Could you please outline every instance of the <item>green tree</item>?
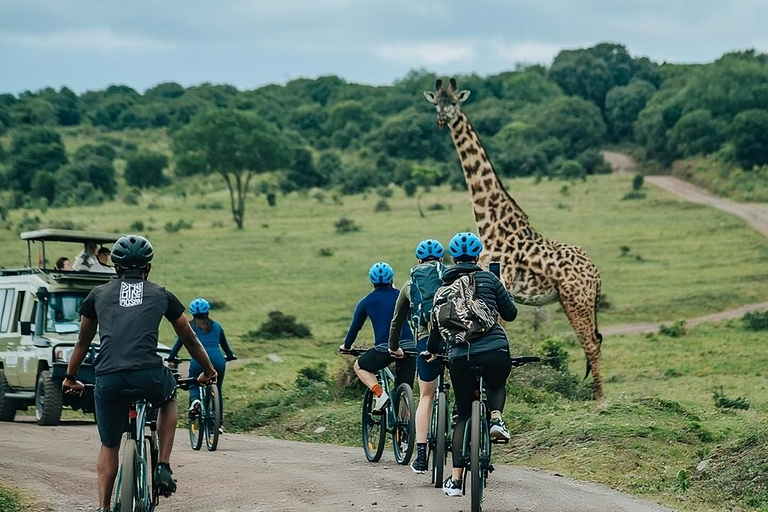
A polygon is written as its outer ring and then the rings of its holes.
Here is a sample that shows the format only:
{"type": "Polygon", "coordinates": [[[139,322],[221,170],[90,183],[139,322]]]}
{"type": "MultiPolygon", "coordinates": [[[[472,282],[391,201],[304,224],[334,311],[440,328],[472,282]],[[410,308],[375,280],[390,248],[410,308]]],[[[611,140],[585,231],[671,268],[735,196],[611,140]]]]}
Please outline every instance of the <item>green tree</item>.
{"type": "Polygon", "coordinates": [[[735,147],[735,156],[739,164],[744,168],[750,170],[755,166],[763,165],[768,163],[768,110],[750,109],[736,115],[730,127],[730,138],[735,147]]]}
{"type": "Polygon", "coordinates": [[[609,138],[614,141],[632,140],[633,136],[632,127],[640,112],[656,91],[652,84],[643,80],[634,80],[627,85],[615,87],[608,92],[605,101],[605,116],[609,138]]]}
{"type": "Polygon", "coordinates": [[[425,193],[429,191],[431,187],[437,184],[442,177],[440,169],[432,165],[413,165],[411,173],[413,183],[421,187],[421,188],[417,196],[417,209],[421,218],[426,218],[421,206],[421,199],[425,193]]]}
{"type": "Polygon", "coordinates": [[[532,130],[533,134],[541,134],[537,138],[541,140],[551,137],[558,139],[564,144],[564,153],[567,158],[574,158],[586,149],[601,146],[606,136],[606,127],[599,109],[593,104],[580,98],[571,96],[559,98],[551,102],[545,104],[538,110],[532,130]]]}
{"type": "Polygon", "coordinates": [[[60,135],[53,129],[41,127],[24,130],[16,132],[12,140],[11,149],[10,167],[6,173],[6,178],[9,188],[26,193],[31,192],[31,184],[34,177],[38,172],[54,172],[68,161],[60,135]]]}
{"type": "Polygon", "coordinates": [[[716,122],[709,111],[702,109],[698,109],[683,115],[669,132],[669,143],[673,152],[678,156],[687,157],[697,155],[705,155],[717,151],[721,145],[723,128],[720,123],[716,122]]]}
{"type": "Polygon", "coordinates": [[[286,178],[290,181],[294,183],[297,189],[306,189],[314,187],[322,187],[329,183],[331,176],[320,171],[314,162],[313,156],[311,151],[304,147],[294,148],[293,164],[289,169],[286,178]]]}
{"type": "Polygon", "coordinates": [[[165,184],[165,178],[162,171],[168,167],[168,158],[165,154],[149,151],[141,151],[129,157],[127,161],[124,175],[127,184],[134,187],[141,188],[146,188],[159,186],[165,184]]]}
{"type": "Polygon", "coordinates": [[[177,158],[186,156],[205,161],[208,169],[221,175],[229,188],[233,219],[239,229],[243,228],[246,201],[250,182],[254,174],[289,166],[292,155],[285,137],[277,128],[250,114],[241,111],[222,109],[201,114],[188,125],[178,131],[173,138],[173,147],[177,158]]]}

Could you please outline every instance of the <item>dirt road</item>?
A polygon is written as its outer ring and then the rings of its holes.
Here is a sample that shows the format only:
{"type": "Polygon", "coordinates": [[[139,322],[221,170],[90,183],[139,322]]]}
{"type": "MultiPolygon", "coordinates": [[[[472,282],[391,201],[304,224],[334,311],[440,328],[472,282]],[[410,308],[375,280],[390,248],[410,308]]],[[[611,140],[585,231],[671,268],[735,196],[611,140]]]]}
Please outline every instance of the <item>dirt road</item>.
{"type": "MultiPolygon", "coordinates": [[[[671,176],[651,175],[645,177],[645,181],[664,189],[671,193],[688,201],[701,204],[705,204],[740,217],[752,227],[765,236],[768,236],[768,205],[753,203],[739,203],[715,196],[709,192],[695,185],[671,176]]],[[[616,173],[629,173],[634,172],[636,166],[630,157],[624,154],[610,151],[603,151],[603,156],[616,173]]]]}
{"type": "MultiPolygon", "coordinates": [[[[161,499],[160,511],[235,511],[366,511],[387,510],[450,511],[469,510],[469,497],[449,498],[430,485],[428,475],[414,475],[409,468],[396,465],[389,449],[378,464],[367,463],[360,448],[283,441],[254,436],[225,434],[217,452],[193,452],[187,443],[186,431],[177,431],[173,461],[174,475],[179,481],[179,491],[170,499],[161,499]]],[[[96,500],[95,462],[98,448],[98,437],[94,424],[68,422],[58,427],[39,427],[30,420],[0,424],[0,481],[32,491],[54,511],[94,511],[96,500]]],[[[515,467],[498,467],[490,479],[485,502],[487,511],[588,512],[661,512],[669,509],[623,494],[604,486],[579,482],[544,472],[515,467]]]]}

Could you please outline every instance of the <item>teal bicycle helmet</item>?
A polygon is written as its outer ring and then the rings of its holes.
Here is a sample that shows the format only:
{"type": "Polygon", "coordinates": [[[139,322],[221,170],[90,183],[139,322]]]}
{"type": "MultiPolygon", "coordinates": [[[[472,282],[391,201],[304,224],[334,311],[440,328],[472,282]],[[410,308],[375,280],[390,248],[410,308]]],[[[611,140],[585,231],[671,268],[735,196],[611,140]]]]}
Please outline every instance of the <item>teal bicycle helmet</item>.
{"type": "Polygon", "coordinates": [[[476,260],[482,251],[483,247],[481,240],[474,233],[468,232],[461,232],[454,235],[449,244],[449,250],[452,257],[456,260],[476,260]]]}
{"type": "Polygon", "coordinates": [[[210,310],[210,303],[203,298],[196,298],[190,303],[189,307],[189,311],[193,316],[201,314],[208,314],[210,310]]]}
{"type": "Polygon", "coordinates": [[[394,272],[391,266],[385,262],[377,262],[369,269],[368,277],[373,285],[392,284],[394,275],[394,272]]]}
{"type": "Polygon", "coordinates": [[[420,260],[435,259],[443,258],[444,252],[444,248],[440,242],[434,239],[426,239],[418,244],[415,253],[416,258],[420,260]]]}

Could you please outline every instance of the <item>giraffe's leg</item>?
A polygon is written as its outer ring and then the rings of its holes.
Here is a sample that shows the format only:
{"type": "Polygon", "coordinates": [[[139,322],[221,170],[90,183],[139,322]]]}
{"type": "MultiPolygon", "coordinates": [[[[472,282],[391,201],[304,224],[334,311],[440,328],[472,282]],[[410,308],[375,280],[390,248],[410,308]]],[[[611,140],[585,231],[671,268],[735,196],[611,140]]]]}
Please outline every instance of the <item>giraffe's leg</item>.
{"type": "Polygon", "coordinates": [[[583,293],[568,293],[566,289],[560,291],[560,300],[564,310],[584,350],[587,361],[587,372],[591,371],[593,378],[593,398],[597,400],[602,399],[602,382],[599,361],[601,338],[597,331],[594,299],[585,298],[583,293]]]}

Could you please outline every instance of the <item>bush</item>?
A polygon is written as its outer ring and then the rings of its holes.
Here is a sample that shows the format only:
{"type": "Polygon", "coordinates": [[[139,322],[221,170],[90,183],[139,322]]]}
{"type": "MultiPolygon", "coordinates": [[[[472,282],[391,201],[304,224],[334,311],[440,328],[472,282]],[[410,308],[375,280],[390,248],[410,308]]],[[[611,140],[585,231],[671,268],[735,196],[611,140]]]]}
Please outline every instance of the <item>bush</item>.
{"type": "Polygon", "coordinates": [[[385,199],[381,199],[383,200],[378,201],[375,207],[375,212],[382,212],[389,211],[392,209],[391,208],[389,204],[385,199]]]}
{"type": "Polygon", "coordinates": [[[169,222],[165,224],[164,229],[169,233],[174,233],[179,231],[183,229],[191,229],[193,224],[183,219],[178,221],[175,223],[169,222]]]}
{"type": "Polygon", "coordinates": [[[321,256],[328,257],[333,255],[335,251],[331,248],[321,248],[317,251],[319,256],[321,256]]]}
{"type": "Polygon", "coordinates": [[[749,402],[743,397],[739,397],[735,399],[728,398],[724,394],[722,385],[721,387],[713,389],[713,397],[716,407],[720,409],[728,408],[735,409],[748,410],[750,406],[749,402]]]}
{"type": "Polygon", "coordinates": [[[335,387],[335,395],[339,398],[346,398],[354,400],[360,400],[367,388],[362,383],[357,376],[354,370],[354,366],[355,358],[351,357],[344,357],[344,364],[337,369],[333,374],[333,380],[335,387]]]}
{"type": "Polygon", "coordinates": [[[418,185],[414,181],[410,180],[403,183],[402,187],[407,197],[413,197],[415,194],[417,190],[418,185]]]}
{"type": "Polygon", "coordinates": [[[646,196],[645,192],[641,190],[632,190],[624,195],[621,200],[635,200],[644,199],[646,196]]]}
{"type": "Polygon", "coordinates": [[[123,202],[127,205],[134,206],[139,204],[140,193],[135,190],[130,190],[123,198],[123,202]]]}
{"type": "Polygon", "coordinates": [[[337,233],[342,234],[360,231],[361,228],[351,219],[343,217],[334,224],[337,233]]]}
{"type": "Polygon", "coordinates": [[[674,323],[670,325],[662,324],[659,329],[659,334],[673,338],[677,338],[682,337],[687,333],[686,325],[685,321],[681,320],[674,323]]]}
{"type": "Polygon", "coordinates": [[[742,318],[746,328],[753,331],[768,330],[768,311],[753,311],[745,314],[742,318]]]}
{"type": "Polygon", "coordinates": [[[435,203],[428,206],[427,205],[427,210],[432,211],[438,211],[445,210],[445,206],[440,203],[435,203]]]}
{"type": "Polygon", "coordinates": [[[137,220],[132,223],[130,227],[130,231],[136,233],[144,232],[145,228],[144,224],[141,220],[137,220]]]}
{"type": "Polygon", "coordinates": [[[17,493],[3,487],[0,487],[0,511],[7,512],[22,512],[23,508],[19,497],[17,493]]]}
{"type": "Polygon", "coordinates": [[[541,354],[541,358],[543,363],[548,365],[554,369],[559,371],[568,369],[568,354],[559,341],[552,338],[548,338],[542,342],[539,350],[541,354]]]}
{"type": "Polygon", "coordinates": [[[385,187],[381,187],[376,190],[377,195],[384,199],[393,197],[393,191],[391,188],[385,187]]]}
{"type": "Polygon", "coordinates": [[[634,176],[632,183],[632,187],[633,191],[637,191],[643,188],[644,184],[644,175],[640,174],[638,174],[634,176]]]}
{"type": "Polygon", "coordinates": [[[297,323],[295,317],[291,315],[286,315],[280,311],[273,311],[268,314],[268,320],[261,325],[258,330],[247,333],[246,338],[276,339],[279,338],[308,338],[312,336],[310,328],[305,324],[297,323]]]}
{"type": "Polygon", "coordinates": [[[301,368],[298,373],[296,384],[300,384],[299,380],[304,379],[309,381],[322,382],[329,382],[330,379],[327,373],[327,364],[324,362],[320,362],[312,365],[301,368]]]}

